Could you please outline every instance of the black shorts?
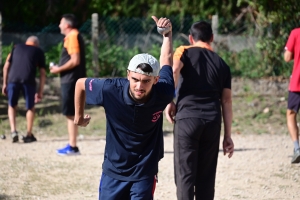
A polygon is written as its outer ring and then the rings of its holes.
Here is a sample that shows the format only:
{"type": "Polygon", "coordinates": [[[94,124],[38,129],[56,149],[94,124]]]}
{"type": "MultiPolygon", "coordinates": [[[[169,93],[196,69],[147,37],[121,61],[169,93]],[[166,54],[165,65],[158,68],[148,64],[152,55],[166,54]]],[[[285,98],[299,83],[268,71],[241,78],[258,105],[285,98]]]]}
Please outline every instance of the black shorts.
{"type": "Polygon", "coordinates": [[[75,114],[75,107],[74,102],[75,88],[76,82],[71,82],[73,83],[67,83],[61,84],[61,88],[62,102],[62,111],[63,115],[68,116],[74,116],[75,114]]]}
{"type": "Polygon", "coordinates": [[[292,110],[297,113],[298,113],[300,105],[300,92],[293,92],[289,91],[288,100],[288,104],[287,108],[290,110],[292,110]]]}

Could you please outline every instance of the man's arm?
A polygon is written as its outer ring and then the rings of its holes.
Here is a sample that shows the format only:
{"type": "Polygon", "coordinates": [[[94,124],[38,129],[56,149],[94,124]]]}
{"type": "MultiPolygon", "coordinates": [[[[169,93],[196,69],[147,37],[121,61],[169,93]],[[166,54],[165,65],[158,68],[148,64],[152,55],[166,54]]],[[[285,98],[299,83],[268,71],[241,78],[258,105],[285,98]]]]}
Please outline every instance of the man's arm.
{"type": "Polygon", "coordinates": [[[40,68],[40,77],[39,86],[39,90],[35,97],[35,101],[36,103],[40,101],[41,101],[42,97],[43,99],[44,84],[45,86],[46,76],[46,72],[45,68],[40,68]]]}
{"type": "Polygon", "coordinates": [[[85,97],[85,84],[86,78],[81,78],[77,80],[75,88],[75,94],[74,99],[75,109],[74,124],[78,125],[79,126],[84,126],[84,127],[88,125],[91,118],[89,115],[84,116],[85,97]]]}
{"type": "Polygon", "coordinates": [[[179,79],[180,77],[180,72],[184,65],[183,64],[181,60],[174,59],[173,62],[173,76],[174,80],[175,88],[177,88],[179,79]]]}
{"type": "Polygon", "coordinates": [[[65,64],[59,67],[58,66],[54,66],[50,68],[50,72],[53,73],[60,73],[64,71],[70,70],[79,65],[80,63],[80,53],[74,53],[70,55],[70,60],[65,63],[65,64]]]}
{"type": "Polygon", "coordinates": [[[10,56],[10,53],[7,57],[6,61],[3,68],[3,82],[2,93],[5,97],[7,94],[7,90],[6,92],[8,78],[8,74],[10,66],[10,64],[8,60],[9,60],[10,56]]]}
{"type": "Polygon", "coordinates": [[[289,62],[289,61],[293,60],[293,53],[287,50],[285,50],[284,54],[284,58],[285,62],[289,62]]]}
{"type": "Polygon", "coordinates": [[[230,158],[233,154],[234,150],[234,146],[233,142],[231,138],[231,133],[232,115],[232,104],[231,89],[227,88],[224,88],[222,94],[221,102],[223,119],[224,127],[224,132],[223,149],[224,155],[229,154],[228,157],[230,158]]]}
{"type": "MultiPolygon", "coordinates": [[[[179,79],[180,77],[180,72],[183,66],[183,64],[180,60],[174,59],[173,60],[173,76],[174,80],[175,88],[177,88],[179,79]]],[[[176,107],[174,102],[172,101],[166,106],[165,111],[166,118],[169,122],[173,124],[174,122],[174,118],[176,114],[176,107]]]]}
{"type": "Polygon", "coordinates": [[[71,69],[79,65],[80,63],[80,53],[74,53],[69,56],[71,57],[70,60],[63,65],[61,66],[60,67],[61,72],[64,71],[70,70],[71,69]]]}
{"type": "Polygon", "coordinates": [[[167,33],[163,35],[163,41],[161,49],[160,60],[160,65],[161,67],[165,65],[173,66],[172,65],[173,48],[172,43],[172,25],[170,20],[166,18],[162,18],[158,19],[157,17],[153,16],[152,17],[154,21],[155,21],[157,26],[163,28],[167,27],[171,27],[171,30],[167,33]]]}

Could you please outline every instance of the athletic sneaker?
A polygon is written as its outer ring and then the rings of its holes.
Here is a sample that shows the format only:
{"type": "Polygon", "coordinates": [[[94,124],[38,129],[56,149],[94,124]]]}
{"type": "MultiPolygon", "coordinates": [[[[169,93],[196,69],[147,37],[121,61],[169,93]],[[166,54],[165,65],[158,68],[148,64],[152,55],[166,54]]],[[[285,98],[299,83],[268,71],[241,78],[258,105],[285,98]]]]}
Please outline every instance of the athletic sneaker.
{"type": "Polygon", "coordinates": [[[71,147],[68,143],[64,148],[58,149],[57,150],[57,154],[60,155],[66,156],[73,155],[79,155],[80,153],[78,147],[71,147]]]}
{"type": "Polygon", "coordinates": [[[291,163],[293,164],[296,163],[300,163],[300,148],[296,149],[298,150],[294,150],[294,155],[293,155],[291,163]]]}
{"type": "Polygon", "coordinates": [[[12,141],[14,143],[18,142],[19,140],[18,136],[18,132],[16,131],[15,131],[11,133],[12,141]]]}
{"type": "Polygon", "coordinates": [[[7,138],[6,137],[5,134],[2,134],[1,136],[1,140],[2,138],[3,140],[7,138]]]}
{"type": "Polygon", "coordinates": [[[24,135],[22,139],[24,143],[29,143],[37,141],[37,140],[32,133],[30,136],[28,135],[25,136],[24,138],[24,135]]]}

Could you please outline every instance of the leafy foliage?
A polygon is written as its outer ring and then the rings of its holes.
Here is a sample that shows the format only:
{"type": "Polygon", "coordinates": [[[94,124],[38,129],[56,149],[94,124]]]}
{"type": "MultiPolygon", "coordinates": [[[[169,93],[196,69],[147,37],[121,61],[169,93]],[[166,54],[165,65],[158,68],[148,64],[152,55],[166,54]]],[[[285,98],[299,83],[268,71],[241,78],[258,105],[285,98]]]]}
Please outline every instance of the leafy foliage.
{"type": "MultiPolygon", "coordinates": [[[[261,51],[245,50],[238,52],[231,52],[225,49],[221,49],[217,52],[230,67],[233,76],[237,76],[251,78],[258,78],[272,76],[281,76],[288,77],[291,72],[291,64],[283,62],[282,52],[275,52],[274,55],[279,54],[279,57],[273,56],[271,57],[266,49],[266,46],[258,46],[264,43],[259,43],[257,48],[261,51]]],[[[86,59],[87,75],[90,77],[125,77],[128,64],[131,58],[135,55],[143,51],[137,47],[128,49],[121,45],[117,45],[112,41],[100,42],[98,51],[99,53],[98,60],[100,68],[99,74],[95,74],[95,69],[92,63],[92,44],[87,41],[86,48],[86,59]]],[[[54,46],[45,53],[47,63],[52,62],[58,63],[58,61],[62,47],[62,43],[57,44],[59,45],[54,46]]],[[[161,44],[153,44],[152,45],[147,52],[155,57],[159,60],[161,44]]],[[[7,54],[11,51],[12,45],[2,47],[3,49],[2,58],[4,63],[7,54]]],[[[174,51],[178,46],[183,45],[183,42],[179,40],[173,41],[174,51]]],[[[276,46],[278,42],[273,42],[272,52],[273,52],[277,49],[281,49],[276,46]]],[[[47,67],[48,77],[57,76],[50,73],[47,67]]],[[[271,44],[263,44],[267,46],[271,44]]]]}
{"type": "Polygon", "coordinates": [[[10,53],[13,47],[13,44],[11,44],[7,46],[2,46],[2,59],[1,57],[2,61],[1,63],[4,65],[5,62],[8,54],[10,53]]]}
{"type": "Polygon", "coordinates": [[[92,48],[91,43],[89,46],[88,44],[87,53],[87,72],[88,76],[113,77],[125,77],[126,75],[126,70],[129,62],[131,58],[135,55],[139,53],[139,52],[138,48],[126,49],[122,46],[119,46],[115,44],[102,42],[99,46],[99,55],[98,59],[100,67],[100,73],[99,75],[95,74],[93,69],[92,62],[92,48]]]}
{"type": "Polygon", "coordinates": [[[288,38],[290,31],[298,26],[299,26],[300,14],[300,4],[298,0],[292,0],[288,2],[277,0],[239,0],[237,4],[245,3],[248,5],[245,14],[247,16],[251,19],[250,21],[253,25],[253,32],[259,39],[257,45],[257,50],[261,58],[260,63],[261,68],[264,72],[264,76],[289,76],[291,70],[290,68],[291,64],[283,63],[283,55],[284,47],[288,38]]]}
{"type": "MultiPolygon", "coordinates": [[[[120,34],[131,34],[131,27],[138,27],[139,33],[148,34],[147,20],[151,20],[151,15],[172,17],[171,18],[174,25],[173,30],[186,34],[192,22],[202,19],[211,19],[212,15],[218,14],[220,19],[218,28],[219,34],[244,35],[258,37],[259,39],[256,45],[256,50],[244,50],[241,52],[229,52],[225,49],[217,51],[231,67],[234,75],[239,76],[253,77],[272,76],[289,76],[291,69],[291,64],[283,62],[282,55],[285,43],[291,30],[299,25],[300,17],[300,0],[291,0],[288,2],[280,0],[218,0],[214,1],[206,0],[197,1],[189,0],[166,0],[162,1],[156,0],[138,0],[134,1],[124,0],[105,0],[41,0],[37,5],[36,0],[15,0],[13,1],[0,1],[1,12],[3,17],[3,30],[9,32],[12,26],[16,27],[20,30],[35,31],[46,25],[53,25],[59,23],[62,14],[67,13],[73,13],[78,17],[80,25],[85,27],[90,25],[90,17],[92,13],[98,13],[100,17],[104,17],[111,16],[98,27],[105,26],[106,34],[117,37],[120,34]],[[117,23],[124,18],[129,19],[120,24],[117,23]],[[14,16],[23,16],[17,18],[14,16]]],[[[99,44],[99,50],[100,76],[124,76],[126,73],[125,67],[133,55],[141,50],[137,48],[126,48],[111,41],[106,41],[99,44]]],[[[60,48],[58,45],[46,53],[47,61],[58,59],[60,48]]],[[[91,48],[89,44],[87,47],[88,74],[93,75],[91,56],[91,48]]],[[[160,46],[154,44],[148,52],[158,57],[160,46]]],[[[3,57],[7,55],[9,47],[2,52],[3,57]]],[[[56,25],[54,25],[57,33],[59,31],[56,25]]]]}
{"type": "Polygon", "coordinates": [[[97,13],[101,16],[124,17],[145,17],[149,18],[151,15],[164,16],[178,16],[182,19],[187,16],[191,16],[195,19],[205,18],[205,19],[209,18],[214,14],[219,13],[226,17],[234,15],[239,12],[239,8],[237,5],[237,0],[215,0],[217,1],[203,0],[199,1],[187,0],[182,1],[178,0],[173,1],[167,0],[162,1],[158,0],[136,0],[134,1],[126,0],[121,1],[119,0],[42,0],[36,3],[36,0],[15,0],[13,1],[0,1],[0,7],[3,8],[2,13],[6,28],[8,24],[16,24],[20,26],[29,25],[33,29],[37,27],[59,22],[61,16],[65,13],[73,13],[79,18],[80,25],[88,19],[89,19],[92,13],[97,13]],[[22,16],[22,18],[17,18],[14,16],[22,16]]]}

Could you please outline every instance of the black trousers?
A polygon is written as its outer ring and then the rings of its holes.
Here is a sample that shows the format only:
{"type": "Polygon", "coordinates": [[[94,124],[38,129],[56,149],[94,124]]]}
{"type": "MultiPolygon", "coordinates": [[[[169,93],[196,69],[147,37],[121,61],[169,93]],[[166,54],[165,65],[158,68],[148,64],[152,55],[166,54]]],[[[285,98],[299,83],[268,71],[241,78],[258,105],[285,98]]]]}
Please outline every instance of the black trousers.
{"type": "Polygon", "coordinates": [[[177,189],[177,200],[193,200],[195,195],[195,200],[210,200],[214,199],[214,192],[216,172],[220,138],[221,122],[209,121],[197,118],[188,118],[186,119],[176,120],[174,127],[174,165],[175,181],[177,189]]]}

